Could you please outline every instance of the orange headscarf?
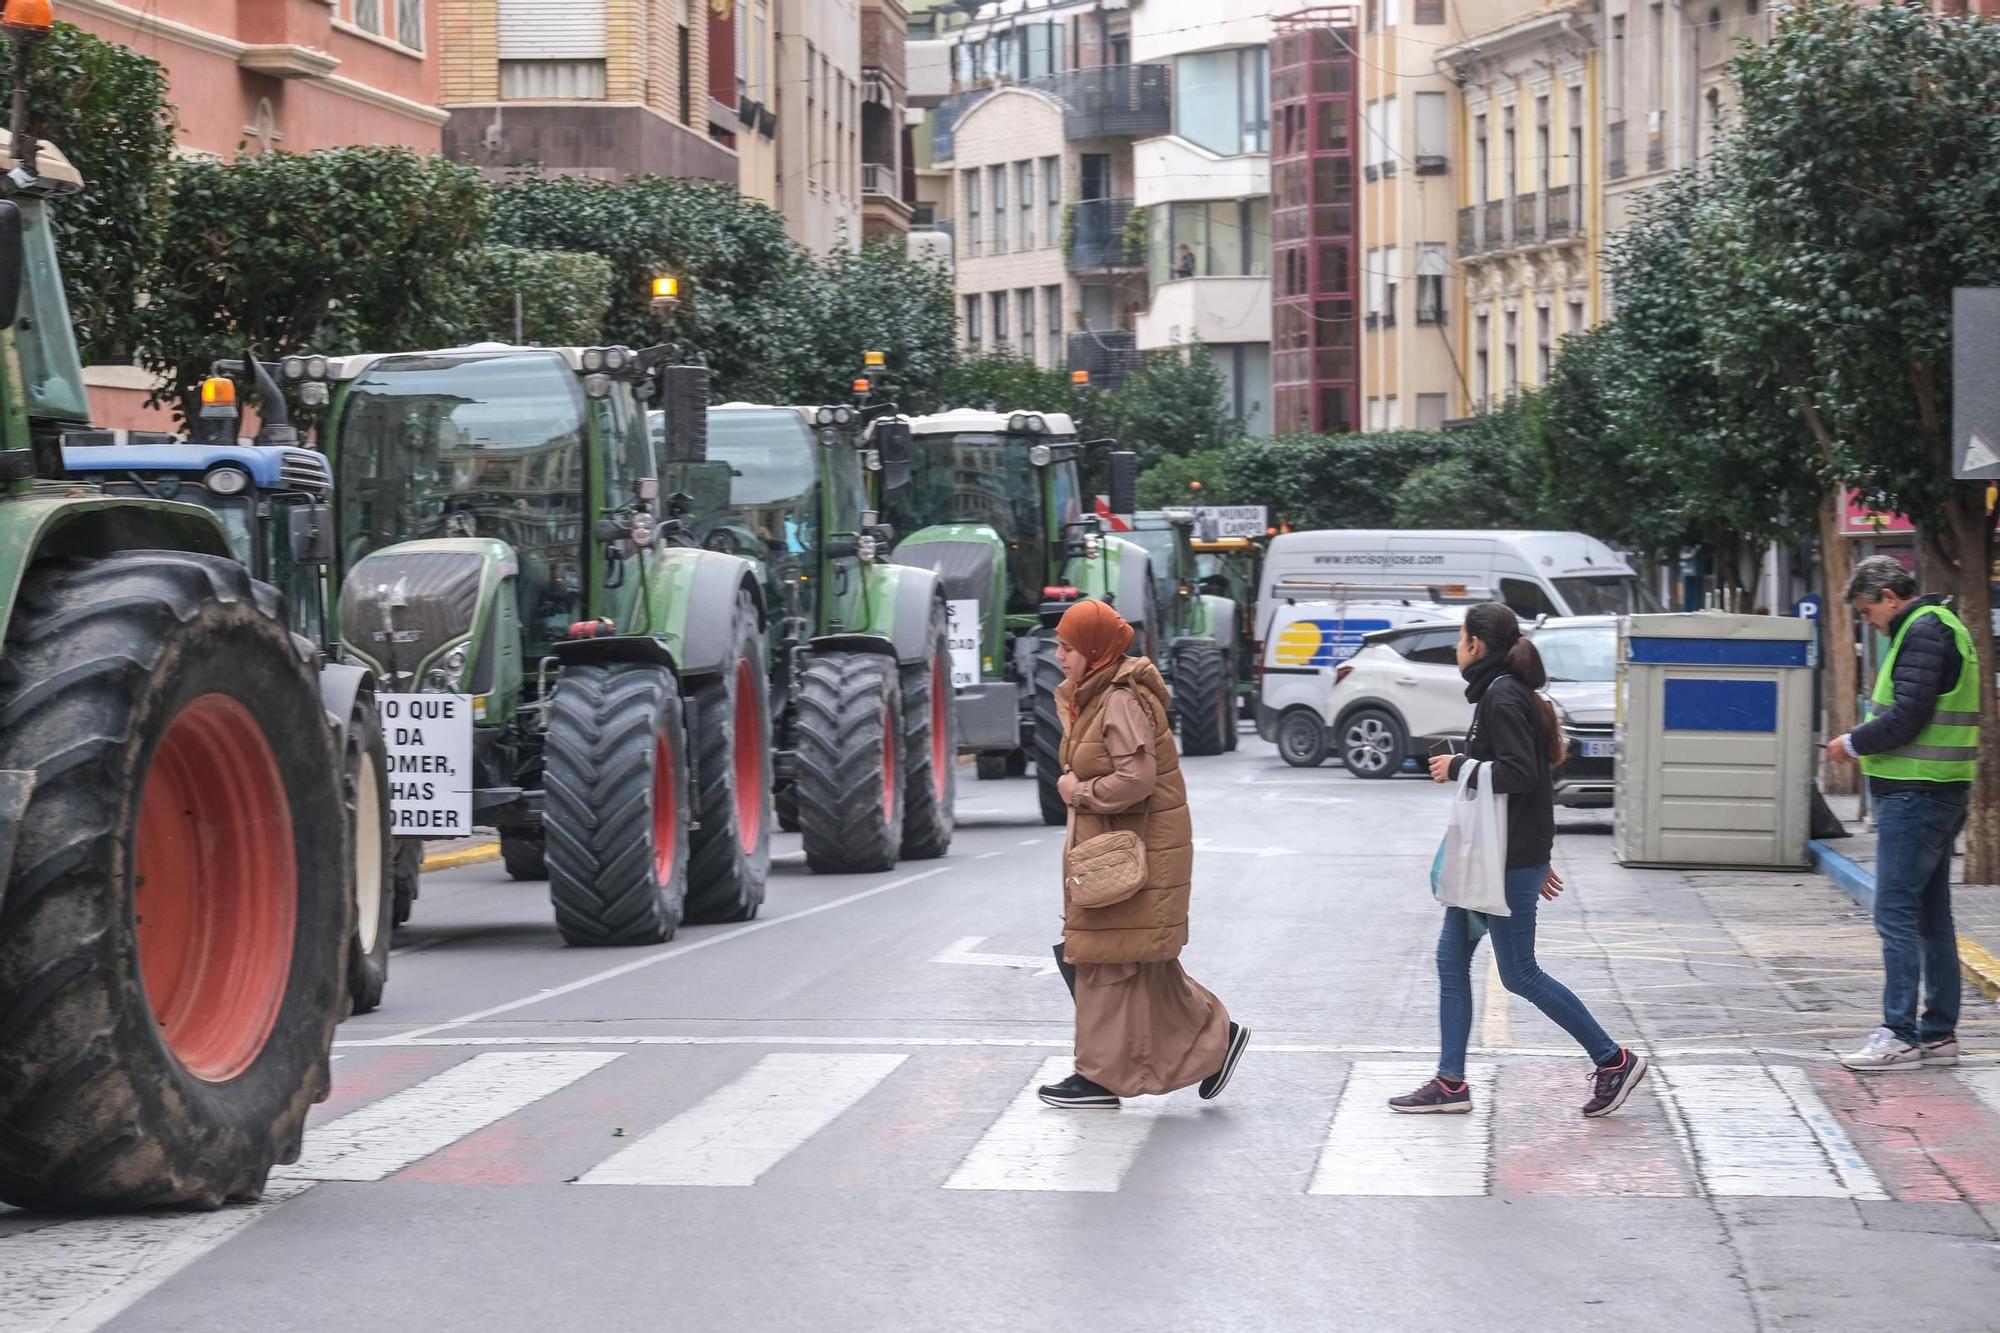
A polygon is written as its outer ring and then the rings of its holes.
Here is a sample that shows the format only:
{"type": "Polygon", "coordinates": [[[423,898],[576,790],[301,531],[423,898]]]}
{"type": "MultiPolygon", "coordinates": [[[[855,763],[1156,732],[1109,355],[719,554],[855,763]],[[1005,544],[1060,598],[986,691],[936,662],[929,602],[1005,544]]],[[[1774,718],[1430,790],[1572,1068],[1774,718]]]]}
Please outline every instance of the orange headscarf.
{"type": "Polygon", "coordinates": [[[1133,628],[1108,603],[1088,598],[1075,604],[1062,615],[1057,627],[1058,638],[1087,659],[1086,679],[1114,664],[1127,652],[1134,635],[1133,628]]]}

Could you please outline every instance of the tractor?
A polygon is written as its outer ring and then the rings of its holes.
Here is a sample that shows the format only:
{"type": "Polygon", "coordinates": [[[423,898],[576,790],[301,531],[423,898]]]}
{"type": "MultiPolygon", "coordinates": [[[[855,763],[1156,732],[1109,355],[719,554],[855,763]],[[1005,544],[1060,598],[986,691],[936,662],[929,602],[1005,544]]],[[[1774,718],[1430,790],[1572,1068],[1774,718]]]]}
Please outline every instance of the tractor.
{"type": "MultiPolygon", "coordinates": [[[[394,755],[414,791],[434,795],[423,768],[453,745],[470,751],[469,823],[498,830],[507,871],[517,879],[547,879],[559,934],[572,946],[660,944],[683,922],[748,921],[760,911],[769,866],[771,758],[764,588],[755,566],[741,557],[682,543],[677,512],[661,513],[660,466],[701,460],[707,372],[673,363],[676,348],[532,347],[485,343],[441,351],[286,358],[282,373],[304,400],[326,403],[318,437],[336,467],[342,647],[427,721],[420,730],[439,755],[394,755]],[[655,459],[647,410],[657,402],[666,413],[665,458],[655,459]]],[[[399,824],[397,893],[413,890],[416,837],[461,835],[460,810],[438,811],[421,827],[399,824]]]]}
{"type": "Polygon", "coordinates": [[[14,48],[12,129],[0,146],[0,642],[0,1201],[23,1207],[67,1210],[169,1206],[204,1208],[260,1197],[272,1166],[297,1159],[309,1107],[326,1096],[333,1029],[348,1010],[345,970],[354,911],[339,729],[322,704],[322,685],[283,620],[280,595],[238,563],[216,512],[158,494],[111,494],[63,476],[61,434],[90,425],[89,407],[53,235],[52,209],[84,182],[57,148],[36,142],[27,124],[29,70],[51,23],[47,3],[7,0],[0,21],[14,48]]]}
{"type": "MultiPolygon", "coordinates": [[[[1059,826],[1068,813],[1057,792],[1061,728],[1053,694],[1062,677],[1055,660],[1054,625],[1072,601],[1092,596],[1111,602],[1136,629],[1133,652],[1155,655],[1160,629],[1149,557],[1137,543],[1105,535],[1101,519],[1085,512],[1078,462],[1085,449],[1069,415],[963,409],[909,419],[907,449],[897,441],[882,451],[880,513],[901,537],[891,555],[895,562],[937,571],[944,585],[954,642],[969,645],[954,663],[959,748],[974,754],[981,779],[1022,773],[1033,755],[1042,818],[1059,826]]],[[[1113,507],[1130,513],[1136,485],[1136,456],[1121,451],[1111,454],[1113,507]]]]}
{"type": "MultiPolygon", "coordinates": [[[[355,928],[348,955],[348,985],[354,1014],[370,1013],[380,1005],[388,973],[393,903],[387,880],[390,862],[388,762],[372,677],[365,669],[336,661],[339,649],[328,612],[324,575],[332,557],[331,471],[323,454],[291,444],[284,399],[266,375],[259,435],[249,442],[194,443],[163,434],[121,431],[68,431],[61,436],[64,474],[97,484],[105,493],[196,503],[216,514],[226,532],[232,554],[255,578],[276,587],[286,598],[288,624],[320,674],[323,703],[340,727],[344,788],[354,839],[355,928]]],[[[204,387],[211,401],[199,426],[235,425],[234,381],[218,377],[204,387]]],[[[216,368],[242,374],[240,361],[216,368]]]]}
{"type": "Polygon", "coordinates": [[[1206,594],[1231,601],[1235,609],[1235,625],[1232,637],[1239,716],[1247,720],[1254,719],[1257,677],[1261,669],[1257,651],[1255,609],[1263,555],[1263,539],[1240,536],[1197,536],[1192,543],[1200,589],[1206,594]]]}
{"type": "Polygon", "coordinates": [[[863,447],[864,413],[852,406],[776,407],[734,403],[709,410],[705,461],[677,464],[670,482],[693,500],[688,534],[702,548],[740,555],[759,566],[771,627],[771,692],[779,820],[801,832],[807,865],[819,873],[886,871],[900,859],[946,855],[952,838],[957,748],[946,605],[940,578],[931,570],[888,563],[886,534],[867,505],[863,461],[878,462],[883,446],[908,429],[886,419],[870,424],[871,447],[863,447]]]}
{"type": "Polygon", "coordinates": [[[1198,520],[1193,509],[1176,508],[1136,513],[1126,537],[1148,550],[1155,582],[1154,603],[1161,610],[1161,669],[1171,686],[1182,754],[1193,756],[1212,755],[1237,748],[1235,681],[1243,674],[1235,651],[1236,607],[1232,600],[1202,592],[1193,545],[1198,520]]]}

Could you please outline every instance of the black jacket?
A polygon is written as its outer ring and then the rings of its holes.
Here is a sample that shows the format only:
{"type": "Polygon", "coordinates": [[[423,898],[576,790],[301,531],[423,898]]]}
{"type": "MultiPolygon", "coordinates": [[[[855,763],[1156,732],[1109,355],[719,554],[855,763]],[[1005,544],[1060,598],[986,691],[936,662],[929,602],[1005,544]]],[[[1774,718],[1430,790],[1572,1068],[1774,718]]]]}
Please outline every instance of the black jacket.
{"type": "MultiPolygon", "coordinates": [[[[1910,625],[1894,662],[1892,680],[1894,703],[1878,717],[1855,728],[1849,739],[1855,755],[1883,754],[1909,744],[1930,721],[1940,697],[1956,684],[1964,665],[1952,632],[1938,617],[1923,616],[1910,625]]],[[[1921,782],[1870,778],[1870,789],[1877,796],[1912,790],[1934,792],[1944,788],[1964,788],[1970,784],[1921,782]]],[[[1891,624],[1889,634],[1892,640],[1920,607],[1942,604],[1942,597],[1926,597],[1917,600],[1891,624]]]]}
{"type": "Polygon", "coordinates": [[[1472,780],[1475,787],[1484,774],[1491,773],[1495,792],[1508,796],[1506,866],[1509,870],[1547,865],[1551,862],[1554,831],[1552,779],[1541,706],[1534,693],[1516,677],[1503,671],[1473,683],[1480,690],[1464,754],[1454,759],[1449,772],[1455,780],[1467,758],[1492,762],[1472,780]]]}

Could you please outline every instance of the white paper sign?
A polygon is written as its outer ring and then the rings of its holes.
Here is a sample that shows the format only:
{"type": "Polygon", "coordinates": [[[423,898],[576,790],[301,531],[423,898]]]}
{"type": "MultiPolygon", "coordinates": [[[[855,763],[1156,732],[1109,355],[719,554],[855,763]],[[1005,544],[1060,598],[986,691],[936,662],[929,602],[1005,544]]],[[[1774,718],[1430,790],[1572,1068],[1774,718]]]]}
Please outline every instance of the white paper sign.
{"type": "Polygon", "coordinates": [[[980,677],[980,625],[979,604],[976,599],[948,600],[948,640],[952,664],[952,682],[955,689],[968,687],[977,683],[980,677]]]}
{"type": "Polygon", "coordinates": [[[1256,537],[1265,535],[1268,524],[1268,508],[1262,505],[1243,505],[1239,506],[1200,506],[1195,509],[1198,536],[1204,526],[1204,520],[1213,519],[1216,524],[1216,536],[1220,538],[1239,537],[1256,537]]]}
{"type": "Polygon", "coordinates": [[[469,836],[472,832],[472,696],[422,692],[418,694],[381,694],[376,696],[388,754],[393,835],[435,838],[469,836]]]}

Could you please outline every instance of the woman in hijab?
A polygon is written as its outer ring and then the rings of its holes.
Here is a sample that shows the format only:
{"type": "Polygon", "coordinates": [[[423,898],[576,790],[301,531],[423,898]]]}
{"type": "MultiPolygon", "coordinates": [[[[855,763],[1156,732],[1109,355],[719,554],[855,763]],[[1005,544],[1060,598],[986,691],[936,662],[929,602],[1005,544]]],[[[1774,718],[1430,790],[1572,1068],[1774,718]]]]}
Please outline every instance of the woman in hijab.
{"type": "Polygon", "coordinates": [[[1221,1094],[1249,1040],[1248,1030],[1230,1019],[1221,1002],[1184,973],[1177,959],[1187,939],[1192,850],[1186,795],[1168,717],[1169,689],[1149,659],[1126,656],[1134,630],[1104,601],[1085,600],[1069,608],[1058,625],[1058,661],[1066,678],[1055,694],[1064,729],[1059,793],[1072,811],[1066,848],[1118,829],[1138,834],[1146,855],[1145,883],[1129,898],[1107,906],[1085,907],[1074,902],[1065,884],[1064,958],[1075,967],[1076,1073],[1038,1091],[1051,1106],[1117,1108],[1121,1097],[1164,1093],[1197,1083],[1205,1100],[1221,1094]]]}

